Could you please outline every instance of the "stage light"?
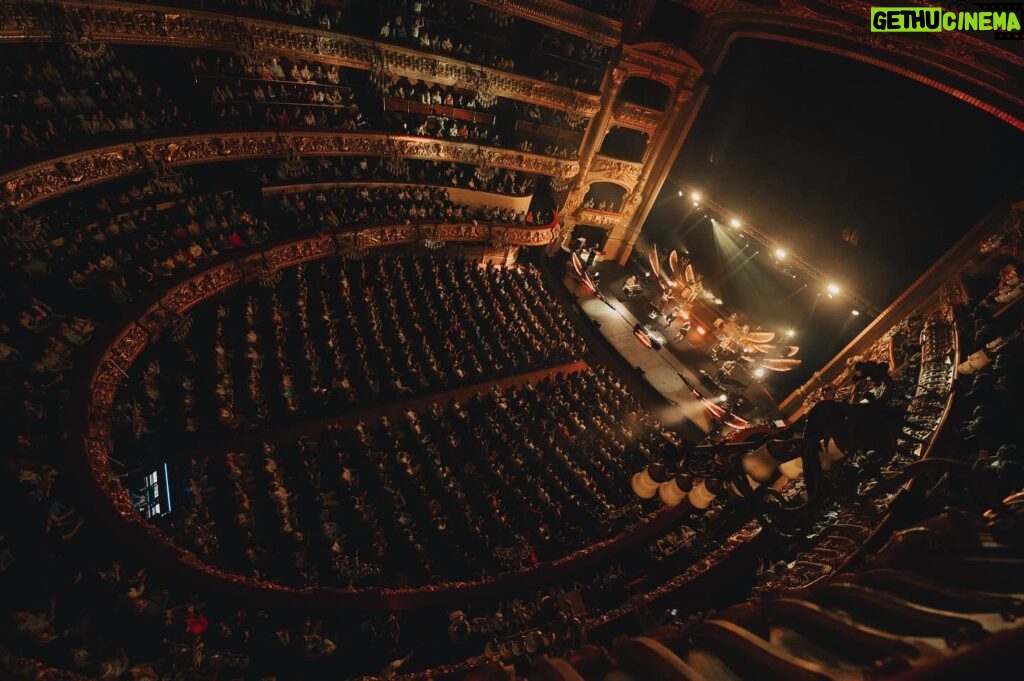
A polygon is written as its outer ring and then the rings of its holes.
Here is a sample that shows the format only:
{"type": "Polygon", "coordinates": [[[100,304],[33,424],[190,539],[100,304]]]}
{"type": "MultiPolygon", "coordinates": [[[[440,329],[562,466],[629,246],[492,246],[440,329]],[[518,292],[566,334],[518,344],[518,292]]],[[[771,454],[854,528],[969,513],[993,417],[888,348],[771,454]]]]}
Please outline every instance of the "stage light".
{"type": "Polygon", "coordinates": [[[792,329],[787,329],[786,334],[787,338],[791,338],[795,335],[795,331],[792,329]]]}
{"type": "Polygon", "coordinates": [[[681,190],[678,191],[678,196],[681,197],[683,196],[683,191],[681,190]]]}
{"type": "Polygon", "coordinates": [[[720,298],[716,298],[715,297],[714,302],[717,305],[721,305],[723,304],[723,300],[720,298]]]}
{"type": "Polygon", "coordinates": [[[699,192],[695,191],[691,193],[690,197],[693,202],[695,202],[699,203],[702,198],[702,196],[699,192]]]}
{"type": "Polygon", "coordinates": [[[723,403],[728,401],[728,396],[724,393],[719,396],[718,401],[723,403]]]}
{"type": "Polygon", "coordinates": [[[765,375],[765,369],[761,367],[757,367],[753,372],[754,377],[759,379],[764,377],[765,375]]]}
{"type": "Polygon", "coordinates": [[[697,329],[698,333],[702,336],[706,334],[706,330],[703,326],[698,326],[697,329]]]}
{"type": "Polygon", "coordinates": [[[858,316],[860,315],[860,311],[856,309],[854,309],[851,314],[854,316],[858,316]]]}
{"type": "Polygon", "coordinates": [[[739,229],[741,225],[741,221],[736,218],[732,218],[729,223],[731,227],[735,229],[739,229]]]}
{"type": "Polygon", "coordinates": [[[787,257],[787,252],[782,248],[777,248],[775,251],[775,257],[779,260],[783,260],[787,257]]]}
{"type": "Polygon", "coordinates": [[[838,285],[834,283],[829,283],[826,288],[826,291],[830,297],[840,294],[840,289],[838,285]]]}

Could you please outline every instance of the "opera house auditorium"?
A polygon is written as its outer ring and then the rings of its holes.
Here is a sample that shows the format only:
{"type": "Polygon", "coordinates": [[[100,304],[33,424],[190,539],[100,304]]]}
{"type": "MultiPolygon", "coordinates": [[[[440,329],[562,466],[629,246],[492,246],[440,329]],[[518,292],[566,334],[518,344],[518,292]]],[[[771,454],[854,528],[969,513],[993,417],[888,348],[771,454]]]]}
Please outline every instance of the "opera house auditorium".
{"type": "Polygon", "coordinates": [[[806,681],[1024,678],[1024,460],[1018,393],[1024,391],[1024,49],[989,32],[872,33],[869,3],[858,0],[10,0],[0,3],[0,234],[5,261],[0,326],[0,391],[5,419],[0,477],[0,678],[29,681],[288,681],[370,679],[457,681],[806,681]]]}

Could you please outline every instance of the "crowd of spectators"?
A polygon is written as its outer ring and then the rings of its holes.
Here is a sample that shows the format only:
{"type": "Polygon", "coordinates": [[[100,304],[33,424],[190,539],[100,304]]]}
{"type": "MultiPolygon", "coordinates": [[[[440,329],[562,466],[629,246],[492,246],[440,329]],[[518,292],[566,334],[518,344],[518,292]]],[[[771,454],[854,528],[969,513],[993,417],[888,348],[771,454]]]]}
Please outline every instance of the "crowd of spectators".
{"type": "Polygon", "coordinates": [[[553,216],[547,211],[517,211],[511,208],[504,208],[458,204],[450,200],[446,188],[423,186],[364,185],[338,187],[283,194],[272,200],[276,213],[286,220],[299,225],[300,230],[336,229],[340,226],[353,224],[400,223],[407,221],[478,221],[512,224],[549,224],[553,216]]]}
{"type": "Polygon", "coordinates": [[[47,280],[53,272],[61,276],[52,282],[66,295],[85,304],[97,300],[127,306],[140,293],[222,254],[264,243],[270,236],[270,227],[236,198],[231,191],[210,194],[192,193],[177,196],[163,203],[140,202],[133,207],[132,201],[112,207],[103,199],[92,212],[102,217],[71,230],[40,249],[22,254],[19,266],[32,279],[47,280]]]}
{"type": "Polygon", "coordinates": [[[408,410],[399,418],[382,417],[375,423],[327,428],[319,438],[304,438],[290,446],[263,445],[208,461],[193,461],[187,468],[176,538],[211,562],[238,573],[295,586],[398,587],[476,579],[549,561],[600,540],[638,519],[641,509],[629,492],[628,480],[665,441],[660,430],[613,378],[603,372],[583,372],[541,380],[535,385],[503,390],[496,387],[443,407],[435,402],[423,412],[408,410]]]}
{"type": "Polygon", "coordinates": [[[550,304],[536,270],[481,269],[470,263],[445,259],[377,258],[348,263],[320,264],[286,270],[274,287],[257,286],[235,294],[229,301],[212,301],[193,312],[194,322],[185,343],[168,338],[149,350],[140,375],[130,392],[134,400],[123,402],[123,423],[135,431],[131,436],[166,443],[175,432],[209,437],[211,433],[278,424],[301,415],[334,413],[554,365],[580,357],[585,348],[560,309],[550,304]]]}
{"type": "Polygon", "coordinates": [[[499,169],[491,176],[479,173],[475,166],[451,162],[410,160],[395,169],[378,157],[320,157],[297,159],[279,162],[273,169],[265,171],[261,176],[261,186],[268,187],[283,184],[294,184],[304,182],[352,182],[356,183],[383,182],[413,182],[418,185],[435,185],[489,192],[512,196],[527,196],[534,192],[536,177],[508,169],[499,169]]]}
{"type": "Polygon", "coordinates": [[[180,109],[177,101],[145,78],[141,78],[108,47],[95,54],[82,54],[69,47],[54,48],[49,45],[32,46],[20,45],[16,49],[30,51],[29,56],[20,51],[15,59],[10,47],[5,48],[4,64],[0,70],[6,89],[0,98],[0,154],[9,159],[21,152],[33,152],[76,144],[84,140],[93,145],[115,132],[125,136],[142,131],[179,129],[192,124],[188,108],[180,109]]]}
{"type": "Polygon", "coordinates": [[[0,99],[0,147],[1,151],[39,153],[75,146],[87,139],[92,144],[130,139],[135,134],[179,133],[191,129],[200,131],[243,126],[252,129],[327,129],[351,132],[390,132],[501,147],[511,147],[564,159],[575,159],[588,118],[540,106],[494,97],[481,98],[478,91],[404,79],[367,77],[367,73],[315,61],[291,61],[279,56],[258,60],[228,53],[207,52],[171,58],[159,75],[146,47],[104,48],[93,56],[84,56],[71,48],[42,48],[28,59],[9,60],[4,70],[15,87],[0,99]],[[388,102],[393,100],[418,104],[414,109],[388,102]]]}
{"type": "Polygon", "coordinates": [[[381,8],[382,22],[376,36],[381,40],[403,44],[420,49],[443,54],[505,71],[515,71],[512,44],[508,39],[496,37],[513,30],[516,17],[491,9],[479,7],[471,2],[461,3],[461,9],[452,3],[419,0],[410,6],[406,3],[388,2],[381,8]]]}
{"type": "Polygon", "coordinates": [[[378,89],[381,95],[417,102],[428,105],[450,107],[468,110],[489,110],[498,104],[497,99],[486,103],[479,102],[476,93],[471,90],[449,86],[443,86],[419,80],[411,81],[407,78],[401,77],[390,77],[378,84],[378,89]]]}

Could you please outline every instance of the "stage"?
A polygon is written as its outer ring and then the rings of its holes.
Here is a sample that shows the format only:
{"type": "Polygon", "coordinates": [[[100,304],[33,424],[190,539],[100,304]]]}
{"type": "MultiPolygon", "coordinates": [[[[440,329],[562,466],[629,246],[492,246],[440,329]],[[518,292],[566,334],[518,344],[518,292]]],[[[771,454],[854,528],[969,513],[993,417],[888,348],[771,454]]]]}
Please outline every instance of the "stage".
{"type": "Polygon", "coordinates": [[[600,332],[629,363],[643,372],[643,378],[678,409],[681,415],[707,433],[716,424],[703,401],[694,395],[694,390],[749,422],[780,419],[776,402],[765,383],[757,379],[738,361],[729,376],[717,381],[721,364],[713,362],[707,353],[713,340],[711,325],[721,312],[705,306],[694,309],[692,328],[680,339],[677,334],[683,319],[678,319],[668,326],[663,316],[653,320],[648,315],[653,309],[647,299],[656,297],[657,283],[652,279],[640,279],[644,292],[634,297],[623,297],[622,290],[626,279],[634,272],[613,262],[601,262],[589,269],[598,274],[598,287],[605,300],[600,298],[581,283],[570,268],[563,280],[587,318],[598,325],[600,332]],[[654,328],[667,341],[661,349],[650,348],[634,332],[637,323],[654,328]],[[721,395],[726,395],[727,402],[721,402],[721,395]]]}

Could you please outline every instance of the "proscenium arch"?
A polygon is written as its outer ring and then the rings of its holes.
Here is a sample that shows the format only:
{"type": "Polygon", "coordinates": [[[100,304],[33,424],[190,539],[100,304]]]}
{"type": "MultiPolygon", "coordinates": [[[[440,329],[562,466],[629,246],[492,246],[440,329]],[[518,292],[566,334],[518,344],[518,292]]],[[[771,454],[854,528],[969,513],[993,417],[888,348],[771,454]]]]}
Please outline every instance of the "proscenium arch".
{"type": "Polygon", "coordinates": [[[1024,100],[1019,83],[1024,82],[1024,57],[962,33],[931,33],[926,40],[916,40],[918,34],[872,34],[868,27],[866,0],[816,0],[813,6],[798,0],[777,4],[769,0],[769,4],[732,0],[726,3],[707,3],[702,0],[675,0],[699,21],[700,28],[692,38],[679,45],[672,59],[682,64],[689,58],[705,66],[687,87],[693,87],[689,97],[675,100],[681,105],[680,115],[659,133],[664,141],[646,169],[652,179],[641,203],[619,237],[621,245],[613,256],[624,264],[698,115],[733,42],[742,38],[787,43],[872,65],[933,88],[977,108],[1024,132],[1024,100]],[[841,4],[846,16],[821,14],[823,6],[841,4]],[[938,49],[936,39],[948,50],[938,49]]]}
{"type": "MultiPolygon", "coordinates": [[[[924,67],[950,74],[950,80],[969,78],[966,74],[934,62],[920,65],[920,69],[885,59],[872,53],[873,48],[866,46],[861,49],[854,49],[854,45],[828,44],[824,39],[831,36],[826,33],[815,34],[814,30],[803,26],[760,26],[752,23],[735,29],[724,28],[729,32],[710,53],[708,60],[710,73],[716,73],[727,58],[734,43],[744,38],[785,43],[835,55],[880,68],[933,88],[982,110],[1019,130],[1024,131],[1024,98],[997,90],[993,86],[974,81],[977,87],[983,87],[998,97],[1010,100],[1006,103],[1015,105],[1016,111],[1008,110],[969,92],[961,86],[955,85],[923,72],[924,67]],[[800,34],[782,32],[788,29],[796,29],[800,34]]],[[[1024,74],[1024,59],[1021,59],[1020,73],[1024,74]]],[[[1011,59],[1014,55],[1007,53],[1007,58],[1011,59]]]]}

